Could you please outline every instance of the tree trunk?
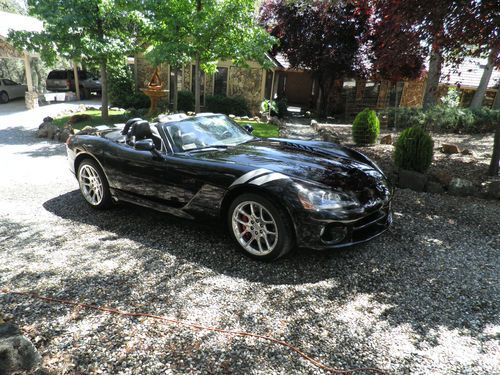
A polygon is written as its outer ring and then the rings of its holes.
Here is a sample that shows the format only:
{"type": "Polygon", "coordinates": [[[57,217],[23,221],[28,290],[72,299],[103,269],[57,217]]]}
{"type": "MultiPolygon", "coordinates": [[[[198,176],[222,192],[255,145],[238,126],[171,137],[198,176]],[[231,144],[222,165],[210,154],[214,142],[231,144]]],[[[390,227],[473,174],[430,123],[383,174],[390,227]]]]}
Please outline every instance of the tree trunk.
{"type": "Polygon", "coordinates": [[[200,64],[199,56],[196,60],[195,71],[195,110],[196,114],[201,112],[200,107],[200,64]]]}
{"type": "Polygon", "coordinates": [[[497,52],[494,48],[490,52],[486,65],[484,68],[482,76],[478,87],[472,99],[470,106],[471,109],[477,109],[481,107],[488,86],[494,67],[494,63],[496,56],[497,52]]]}
{"type": "Polygon", "coordinates": [[[100,70],[101,92],[101,106],[102,104],[101,113],[102,119],[103,121],[107,121],[109,117],[108,116],[108,102],[107,67],[107,62],[105,58],[103,58],[100,62],[100,70]]]}
{"type": "Polygon", "coordinates": [[[499,174],[500,152],[500,123],[498,123],[497,126],[495,134],[494,142],[493,151],[492,157],[489,169],[489,175],[492,176],[496,176],[499,174]]]}
{"type": "Polygon", "coordinates": [[[176,68],[175,70],[174,68],[174,73],[173,92],[173,111],[175,114],[178,110],[178,84],[177,86],[178,80],[178,71],[180,71],[176,68]]]}
{"type": "Polygon", "coordinates": [[[494,102],[493,101],[492,109],[496,110],[499,109],[500,109],[500,87],[497,91],[494,102]]]}
{"type": "Polygon", "coordinates": [[[75,86],[76,96],[77,100],[79,100],[81,99],[81,95],[80,91],[79,82],[78,69],[77,62],[74,60],[72,61],[73,65],[73,69],[75,86]]]}
{"type": "Polygon", "coordinates": [[[438,88],[442,65],[443,61],[442,54],[440,47],[434,42],[432,49],[429,63],[429,67],[427,81],[425,89],[423,104],[424,109],[427,109],[431,107],[436,105],[437,99],[438,88]]]}

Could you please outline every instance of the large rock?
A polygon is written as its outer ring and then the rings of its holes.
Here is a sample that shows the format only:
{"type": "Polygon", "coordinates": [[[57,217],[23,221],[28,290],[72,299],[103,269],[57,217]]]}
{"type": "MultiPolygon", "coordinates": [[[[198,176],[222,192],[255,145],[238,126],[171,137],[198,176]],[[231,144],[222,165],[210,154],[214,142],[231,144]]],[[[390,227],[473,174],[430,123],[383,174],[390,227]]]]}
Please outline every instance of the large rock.
{"type": "Polygon", "coordinates": [[[441,148],[442,152],[446,154],[457,154],[461,152],[458,146],[454,144],[443,144],[441,148]]]}
{"type": "Polygon", "coordinates": [[[269,120],[268,124],[269,123],[278,126],[280,129],[284,127],[285,123],[276,116],[272,116],[269,120]]]}
{"type": "Polygon", "coordinates": [[[444,192],[444,187],[438,182],[432,181],[428,181],[425,187],[425,191],[429,192],[430,193],[435,193],[439,194],[444,192]]]}
{"type": "Polygon", "coordinates": [[[465,196],[474,195],[476,191],[476,188],[472,182],[468,180],[459,178],[453,178],[448,186],[448,189],[449,193],[454,195],[465,196]]]}
{"type": "Polygon", "coordinates": [[[74,124],[79,122],[88,121],[92,118],[90,115],[86,114],[74,114],[76,115],[72,115],[69,119],[69,123],[74,124]]]}
{"type": "Polygon", "coordinates": [[[21,335],[19,329],[15,324],[9,322],[4,324],[0,324],[0,374],[6,375],[23,371],[29,371],[38,366],[41,362],[41,358],[35,347],[27,338],[21,335]]]}
{"type": "Polygon", "coordinates": [[[312,128],[316,131],[318,131],[319,124],[318,123],[316,120],[312,119],[311,122],[311,124],[310,124],[312,128]]]}
{"type": "Polygon", "coordinates": [[[387,134],[389,135],[383,136],[380,140],[380,144],[392,145],[393,143],[393,138],[391,134],[387,134]]]}
{"type": "Polygon", "coordinates": [[[60,133],[60,128],[55,125],[51,122],[43,122],[39,127],[38,132],[37,130],[37,135],[39,138],[43,138],[54,139],[54,138],[59,131],[60,133]]]}
{"type": "Polygon", "coordinates": [[[261,114],[260,121],[264,123],[270,122],[269,121],[269,114],[266,112],[265,112],[261,114]]]}
{"type": "Polygon", "coordinates": [[[431,176],[432,179],[444,186],[448,186],[453,178],[453,177],[446,172],[442,171],[436,171],[438,172],[434,172],[431,176]]]}
{"type": "Polygon", "coordinates": [[[334,131],[330,129],[325,128],[321,128],[317,131],[321,137],[323,141],[335,143],[340,143],[340,136],[334,131]]]}
{"type": "Polygon", "coordinates": [[[488,186],[487,193],[488,197],[494,198],[496,199],[500,199],[500,181],[492,181],[488,186]]]}
{"type": "Polygon", "coordinates": [[[419,192],[423,192],[427,183],[427,175],[414,171],[407,170],[401,169],[399,172],[398,180],[398,184],[400,188],[407,188],[419,192]]]}

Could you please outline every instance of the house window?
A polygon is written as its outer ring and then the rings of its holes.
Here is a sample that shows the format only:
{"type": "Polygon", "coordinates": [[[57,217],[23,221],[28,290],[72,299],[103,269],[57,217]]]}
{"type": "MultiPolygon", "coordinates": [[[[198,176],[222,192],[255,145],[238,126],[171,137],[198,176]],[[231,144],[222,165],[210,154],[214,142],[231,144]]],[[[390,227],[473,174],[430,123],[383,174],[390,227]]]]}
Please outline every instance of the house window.
{"type": "Polygon", "coordinates": [[[227,92],[228,78],[228,68],[220,67],[218,67],[216,74],[215,72],[214,81],[214,95],[219,95],[226,96],[227,92]]]}
{"type": "MultiPolygon", "coordinates": [[[[205,82],[205,74],[202,70],[201,72],[200,81],[200,101],[201,105],[204,105],[205,82]]],[[[195,92],[195,81],[196,73],[195,75],[196,66],[192,64],[192,75],[191,90],[194,95],[195,92]]]]}

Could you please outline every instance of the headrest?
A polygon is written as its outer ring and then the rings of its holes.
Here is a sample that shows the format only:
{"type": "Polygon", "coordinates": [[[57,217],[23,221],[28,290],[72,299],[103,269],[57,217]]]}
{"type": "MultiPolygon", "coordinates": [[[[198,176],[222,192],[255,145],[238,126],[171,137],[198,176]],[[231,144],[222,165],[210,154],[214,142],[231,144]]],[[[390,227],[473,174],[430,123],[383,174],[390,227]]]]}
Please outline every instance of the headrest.
{"type": "Polygon", "coordinates": [[[121,133],[122,135],[126,135],[129,131],[130,127],[135,123],[143,120],[140,118],[132,118],[127,121],[121,133]]]}
{"type": "Polygon", "coordinates": [[[144,120],[141,120],[132,125],[132,135],[136,137],[136,140],[147,139],[151,139],[152,138],[152,134],[149,122],[144,120]]]}

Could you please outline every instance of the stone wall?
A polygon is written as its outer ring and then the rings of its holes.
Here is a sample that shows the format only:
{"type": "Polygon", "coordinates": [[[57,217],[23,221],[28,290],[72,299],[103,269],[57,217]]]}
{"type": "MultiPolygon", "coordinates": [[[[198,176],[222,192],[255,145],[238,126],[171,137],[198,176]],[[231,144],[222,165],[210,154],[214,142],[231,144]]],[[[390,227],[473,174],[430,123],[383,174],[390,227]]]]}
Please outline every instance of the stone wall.
{"type": "Polygon", "coordinates": [[[258,111],[260,104],[263,98],[262,88],[262,84],[264,69],[260,68],[242,68],[231,66],[229,70],[229,96],[241,96],[246,99],[250,110],[254,113],[258,111]]]}
{"type": "Polygon", "coordinates": [[[427,80],[419,80],[417,81],[408,81],[404,82],[404,86],[400,103],[400,107],[411,107],[415,108],[422,107],[425,85],[427,80]]]}

